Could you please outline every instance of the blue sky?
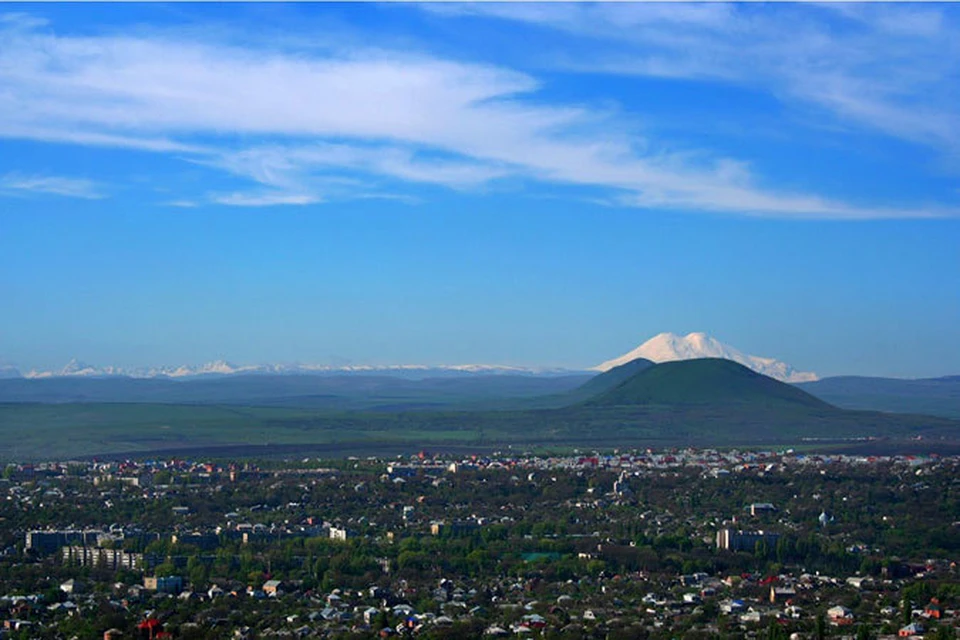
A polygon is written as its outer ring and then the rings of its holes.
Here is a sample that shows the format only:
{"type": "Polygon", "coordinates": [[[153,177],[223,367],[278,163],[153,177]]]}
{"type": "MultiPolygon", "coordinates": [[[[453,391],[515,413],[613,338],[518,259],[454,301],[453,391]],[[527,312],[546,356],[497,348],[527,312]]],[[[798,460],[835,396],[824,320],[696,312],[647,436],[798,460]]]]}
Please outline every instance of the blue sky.
{"type": "Polygon", "coordinates": [[[73,357],[98,365],[140,366],[200,363],[221,358],[239,363],[296,362],[325,364],[476,363],[586,367],[622,354],[658,332],[704,331],[743,351],[784,360],[798,369],[833,374],[928,376],[960,373],[960,7],[947,4],[343,4],[82,4],[8,4],[0,13],[0,361],[24,370],[57,368],[73,357]]]}

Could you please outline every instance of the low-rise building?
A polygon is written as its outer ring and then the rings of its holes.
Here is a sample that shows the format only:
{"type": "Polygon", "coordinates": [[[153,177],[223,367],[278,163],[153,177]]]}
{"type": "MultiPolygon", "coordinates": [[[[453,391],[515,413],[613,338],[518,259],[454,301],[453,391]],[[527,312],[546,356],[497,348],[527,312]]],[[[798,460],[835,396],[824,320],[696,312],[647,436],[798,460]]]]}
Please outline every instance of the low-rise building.
{"type": "Polygon", "coordinates": [[[155,591],[162,593],[178,594],[183,589],[183,579],[178,576],[164,576],[160,577],[144,577],[144,588],[148,590],[155,591]]]}
{"type": "Polygon", "coordinates": [[[718,530],[716,537],[716,545],[718,549],[752,551],[756,548],[757,543],[763,542],[769,545],[775,545],[781,534],[761,530],[757,531],[750,531],[736,530],[729,528],[718,530]]]}
{"type": "Polygon", "coordinates": [[[67,565],[86,567],[103,568],[113,570],[125,569],[136,570],[142,570],[151,568],[156,564],[155,560],[151,562],[146,562],[144,554],[125,551],[121,549],[112,549],[96,547],[72,546],[64,547],[61,551],[62,562],[67,565]]]}

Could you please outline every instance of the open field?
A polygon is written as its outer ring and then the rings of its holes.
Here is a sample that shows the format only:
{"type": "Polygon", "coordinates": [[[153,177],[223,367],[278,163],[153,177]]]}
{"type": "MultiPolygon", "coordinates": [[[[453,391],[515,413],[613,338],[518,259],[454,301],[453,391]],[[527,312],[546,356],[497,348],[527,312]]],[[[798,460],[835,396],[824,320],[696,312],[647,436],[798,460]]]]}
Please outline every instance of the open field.
{"type": "Polygon", "coordinates": [[[332,413],[308,409],[255,407],[140,404],[0,404],[0,459],[44,459],[107,455],[131,455],[227,447],[278,447],[294,451],[299,447],[356,453],[444,447],[471,447],[481,450],[512,445],[526,447],[733,446],[749,444],[767,446],[804,442],[806,438],[923,437],[928,441],[960,440],[960,424],[940,418],[861,412],[764,411],[761,406],[742,410],[711,407],[641,406],[575,407],[530,411],[332,413]]]}

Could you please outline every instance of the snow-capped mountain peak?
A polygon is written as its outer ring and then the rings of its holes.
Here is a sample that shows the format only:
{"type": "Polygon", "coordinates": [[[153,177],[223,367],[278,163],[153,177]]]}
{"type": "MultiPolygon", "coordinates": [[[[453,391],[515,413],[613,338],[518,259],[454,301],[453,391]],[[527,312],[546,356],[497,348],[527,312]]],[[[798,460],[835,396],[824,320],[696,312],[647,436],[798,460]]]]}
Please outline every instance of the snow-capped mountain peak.
{"type": "Polygon", "coordinates": [[[787,364],[772,358],[749,355],[721,342],[701,331],[682,336],[671,333],[660,333],[628,353],[594,367],[597,371],[605,371],[639,358],[644,358],[658,363],[662,362],[703,358],[721,358],[735,361],[757,372],[782,381],[791,383],[818,380],[816,373],[797,371],[787,364]]]}
{"type": "Polygon", "coordinates": [[[94,367],[78,360],[75,358],[69,361],[63,368],[60,373],[63,375],[83,375],[89,372],[94,372],[94,367]]]}
{"type": "Polygon", "coordinates": [[[193,370],[193,375],[202,374],[215,374],[228,375],[240,372],[244,369],[222,359],[207,363],[193,370]]]}

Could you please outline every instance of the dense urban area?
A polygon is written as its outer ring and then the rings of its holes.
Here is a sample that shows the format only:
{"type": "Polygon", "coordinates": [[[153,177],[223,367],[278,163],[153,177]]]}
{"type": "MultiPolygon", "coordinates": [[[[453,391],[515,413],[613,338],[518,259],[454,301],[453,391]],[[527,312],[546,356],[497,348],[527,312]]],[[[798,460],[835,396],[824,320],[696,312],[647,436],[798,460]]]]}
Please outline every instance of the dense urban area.
{"type": "Polygon", "coordinates": [[[454,457],[422,453],[390,459],[223,461],[89,461],[7,465],[0,481],[0,638],[450,638],[522,636],[552,638],[868,638],[901,637],[955,638],[960,604],[960,458],[933,456],[855,456],[777,452],[672,450],[581,453],[555,457],[512,454],[454,457]]]}

